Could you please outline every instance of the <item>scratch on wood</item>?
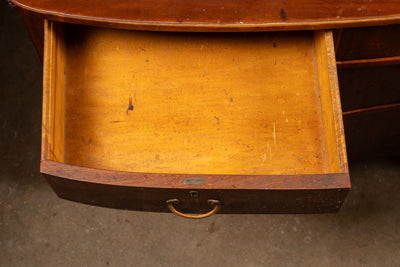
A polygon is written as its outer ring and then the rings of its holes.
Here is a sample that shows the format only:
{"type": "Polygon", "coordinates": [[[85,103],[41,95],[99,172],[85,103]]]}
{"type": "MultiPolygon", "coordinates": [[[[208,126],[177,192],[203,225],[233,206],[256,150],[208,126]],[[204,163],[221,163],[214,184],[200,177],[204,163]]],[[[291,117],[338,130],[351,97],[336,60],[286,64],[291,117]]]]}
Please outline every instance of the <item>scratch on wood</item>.
{"type": "Polygon", "coordinates": [[[269,157],[271,161],[272,159],[272,153],[271,149],[269,145],[269,143],[267,143],[267,149],[269,152],[269,157]]]}
{"type": "Polygon", "coordinates": [[[273,126],[273,131],[272,135],[274,140],[274,144],[276,145],[276,125],[274,121],[273,126]]]}

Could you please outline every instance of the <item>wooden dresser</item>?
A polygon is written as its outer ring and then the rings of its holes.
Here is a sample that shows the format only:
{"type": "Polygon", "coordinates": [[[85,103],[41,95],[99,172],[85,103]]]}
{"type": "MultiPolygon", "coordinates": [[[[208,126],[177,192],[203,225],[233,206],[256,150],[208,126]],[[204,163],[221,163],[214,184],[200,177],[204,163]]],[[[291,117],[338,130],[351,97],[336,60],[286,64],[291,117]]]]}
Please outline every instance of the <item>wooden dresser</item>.
{"type": "Polygon", "coordinates": [[[42,152],[41,171],[60,198],[89,204],[115,208],[165,212],[169,211],[187,218],[203,218],[217,213],[309,213],[338,211],[350,187],[344,130],[352,158],[379,153],[386,154],[399,144],[399,125],[390,123],[399,115],[399,90],[392,85],[399,61],[398,26],[367,26],[393,24],[400,22],[400,4],[392,1],[353,1],[349,4],[341,1],[219,1],[146,1],[120,0],[111,4],[106,1],[12,0],[19,8],[43,61],[44,69],[42,152]],[[386,128],[363,132],[374,124],[386,124],[386,128]],[[343,130],[342,110],[339,87],[341,91],[345,126],[343,130]],[[377,97],[383,92],[370,85],[384,88],[385,96],[377,97]],[[363,82],[367,76],[371,82],[363,82]],[[371,73],[382,72],[383,76],[371,73]]]}

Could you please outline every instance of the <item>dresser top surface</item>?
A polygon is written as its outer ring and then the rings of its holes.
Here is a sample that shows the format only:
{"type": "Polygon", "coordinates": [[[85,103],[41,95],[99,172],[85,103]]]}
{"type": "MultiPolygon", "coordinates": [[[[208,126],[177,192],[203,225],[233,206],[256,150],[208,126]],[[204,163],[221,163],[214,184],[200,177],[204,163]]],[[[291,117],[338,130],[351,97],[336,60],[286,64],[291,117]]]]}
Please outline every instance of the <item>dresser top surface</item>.
{"type": "Polygon", "coordinates": [[[112,2],[103,0],[82,1],[78,0],[63,1],[59,0],[11,0],[11,2],[26,11],[37,13],[48,19],[72,23],[131,29],[166,31],[258,31],[304,30],[394,24],[400,22],[400,1],[390,0],[293,0],[289,1],[283,0],[268,1],[264,0],[205,0],[201,1],[189,0],[116,0],[112,2]]]}

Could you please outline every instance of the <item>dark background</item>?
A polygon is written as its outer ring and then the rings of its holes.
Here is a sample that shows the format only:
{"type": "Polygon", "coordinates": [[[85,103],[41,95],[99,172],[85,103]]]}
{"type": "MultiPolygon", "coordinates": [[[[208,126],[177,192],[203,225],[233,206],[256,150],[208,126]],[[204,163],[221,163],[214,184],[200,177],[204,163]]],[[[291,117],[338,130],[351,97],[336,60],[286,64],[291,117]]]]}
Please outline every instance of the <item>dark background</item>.
{"type": "Polygon", "coordinates": [[[380,159],[349,163],[352,187],[347,199],[339,213],[335,214],[303,215],[216,215],[204,220],[186,220],[174,215],[116,210],[89,206],[58,199],[39,172],[41,124],[42,65],[20,17],[15,9],[4,0],[0,0],[0,266],[211,266],[394,266],[400,263],[400,159],[380,159]]]}

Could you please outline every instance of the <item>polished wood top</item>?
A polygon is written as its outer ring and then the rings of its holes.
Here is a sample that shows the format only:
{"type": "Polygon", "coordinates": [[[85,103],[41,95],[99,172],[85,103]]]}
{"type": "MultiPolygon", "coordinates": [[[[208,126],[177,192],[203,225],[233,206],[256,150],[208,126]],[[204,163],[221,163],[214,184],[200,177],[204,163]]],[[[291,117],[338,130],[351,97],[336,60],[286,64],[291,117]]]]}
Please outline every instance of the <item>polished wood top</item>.
{"type": "Polygon", "coordinates": [[[130,29],[170,31],[270,31],[316,29],[394,24],[400,22],[400,0],[289,0],[201,0],[116,0],[112,1],[98,0],[85,1],[81,0],[11,0],[12,3],[25,10],[40,14],[47,19],[72,23],[130,29]]]}

